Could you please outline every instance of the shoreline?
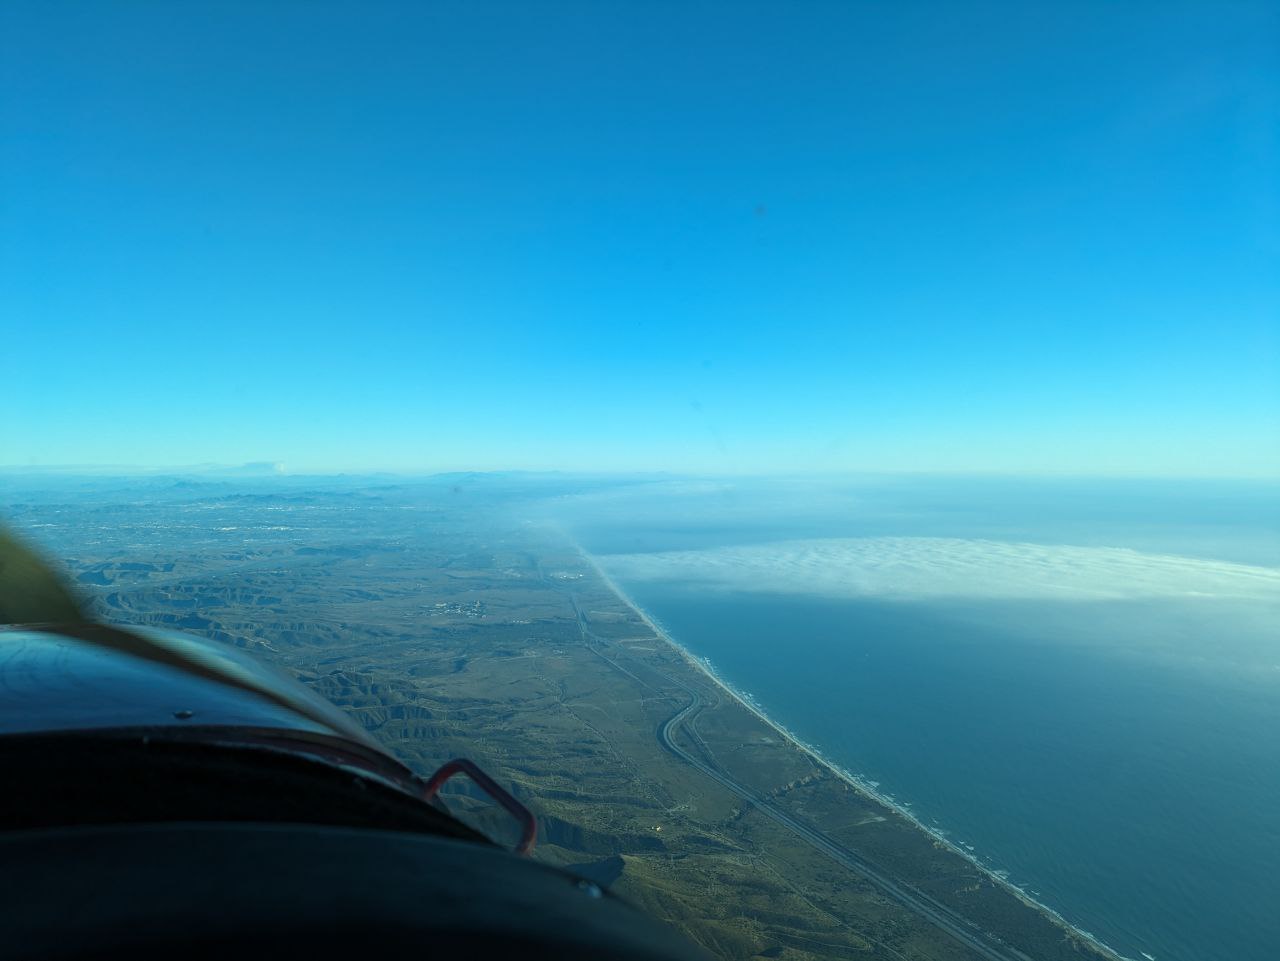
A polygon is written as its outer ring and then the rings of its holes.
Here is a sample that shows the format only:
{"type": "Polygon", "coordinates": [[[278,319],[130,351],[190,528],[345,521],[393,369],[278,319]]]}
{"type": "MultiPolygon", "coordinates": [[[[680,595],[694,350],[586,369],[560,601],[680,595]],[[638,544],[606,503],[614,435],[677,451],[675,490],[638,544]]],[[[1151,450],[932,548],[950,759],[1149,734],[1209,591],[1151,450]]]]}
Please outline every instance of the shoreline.
{"type": "Polygon", "coordinates": [[[719,674],[709,662],[699,657],[679,642],[652,616],[639,605],[604,569],[595,557],[575,543],[574,547],[606,586],[652,630],[656,636],[680,654],[688,664],[801,753],[864,796],[899,815],[947,849],[969,862],[991,880],[1029,907],[1042,913],[1071,934],[1114,961],[1136,961],[1119,952],[1092,934],[1073,924],[1053,908],[1038,900],[979,859],[975,852],[964,850],[941,831],[922,822],[905,804],[878,791],[872,782],[845,769],[771,717],[719,674]]]}

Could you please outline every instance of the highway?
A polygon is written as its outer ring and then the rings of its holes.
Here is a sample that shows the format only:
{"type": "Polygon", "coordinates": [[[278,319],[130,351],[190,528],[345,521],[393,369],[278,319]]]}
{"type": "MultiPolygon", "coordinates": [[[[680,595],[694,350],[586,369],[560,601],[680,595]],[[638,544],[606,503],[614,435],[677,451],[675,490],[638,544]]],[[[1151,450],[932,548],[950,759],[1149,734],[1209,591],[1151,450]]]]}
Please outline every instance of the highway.
{"type": "MultiPolygon", "coordinates": [[[[681,747],[675,735],[687,725],[689,736],[705,746],[692,724],[703,707],[703,695],[674,677],[649,668],[667,682],[689,694],[690,701],[658,727],[657,738],[664,749],[753,806],[762,813],[841,865],[865,880],[884,896],[908,908],[987,961],[1034,961],[1029,956],[991,936],[950,908],[904,882],[895,879],[825,834],[793,817],[716,766],[710,759],[704,760],[681,747]]],[[[599,649],[609,643],[592,632],[575,598],[571,597],[586,648],[613,668],[646,687],[653,687],[599,649]]]]}
{"type": "Polygon", "coordinates": [[[690,695],[690,701],[660,726],[657,737],[664,748],[725,788],[754,806],[761,812],[843,866],[863,878],[885,896],[909,908],[988,961],[1033,961],[1026,954],[996,940],[955,912],[931,897],[892,878],[831,838],[791,816],[722,771],[682,748],[676,741],[675,734],[686,723],[690,724],[704,705],[701,694],[672,678],[668,678],[690,695]]]}

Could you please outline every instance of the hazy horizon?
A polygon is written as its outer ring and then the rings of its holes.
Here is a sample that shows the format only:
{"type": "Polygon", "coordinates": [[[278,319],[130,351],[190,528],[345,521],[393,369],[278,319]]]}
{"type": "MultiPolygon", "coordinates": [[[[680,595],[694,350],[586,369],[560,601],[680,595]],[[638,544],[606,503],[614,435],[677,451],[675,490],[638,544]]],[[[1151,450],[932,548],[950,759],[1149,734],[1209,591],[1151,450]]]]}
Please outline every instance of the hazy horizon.
{"type": "Polygon", "coordinates": [[[1280,473],[1153,473],[1136,470],[1000,470],[975,468],[964,470],[818,468],[806,469],[785,468],[731,471],[664,468],[660,466],[639,469],[568,466],[537,468],[517,466],[479,467],[452,465],[392,468],[373,465],[295,467],[276,461],[249,461],[242,463],[153,464],[73,463],[65,464],[0,464],[0,475],[45,474],[75,477],[221,476],[230,479],[369,477],[427,478],[460,474],[497,475],[507,474],[556,475],[618,479],[650,477],[751,480],[834,480],[851,478],[992,479],[1133,481],[1280,484],[1280,473]]]}

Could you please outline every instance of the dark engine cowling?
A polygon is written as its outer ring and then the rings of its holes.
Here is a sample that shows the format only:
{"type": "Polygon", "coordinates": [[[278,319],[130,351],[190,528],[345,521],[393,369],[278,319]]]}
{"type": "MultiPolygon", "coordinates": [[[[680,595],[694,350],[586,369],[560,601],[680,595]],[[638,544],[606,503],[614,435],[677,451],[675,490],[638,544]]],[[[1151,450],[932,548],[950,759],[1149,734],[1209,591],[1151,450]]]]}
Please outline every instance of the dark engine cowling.
{"type": "Polygon", "coordinates": [[[706,957],[674,932],[637,912],[598,885],[499,848],[423,797],[427,786],[331,705],[231,648],[179,634],[78,624],[0,629],[0,761],[6,774],[0,798],[0,914],[8,958],[219,958],[407,956],[665,960],[706,957]]]}

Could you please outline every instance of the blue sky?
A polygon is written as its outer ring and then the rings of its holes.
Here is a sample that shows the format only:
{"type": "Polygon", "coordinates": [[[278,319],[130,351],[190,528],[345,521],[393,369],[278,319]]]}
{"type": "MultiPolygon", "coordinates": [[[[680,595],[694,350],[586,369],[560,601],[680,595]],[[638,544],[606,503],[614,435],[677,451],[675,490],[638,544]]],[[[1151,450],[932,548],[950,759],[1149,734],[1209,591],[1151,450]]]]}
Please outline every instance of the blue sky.
{"type": "Polygon", "coordinates": [[[717,471],[953,470],[1280,475],[1280,15],[1271,3],[977,4],[940,3],[140,4],[5,4],[0,15],[0,301],[6,410],[0,421],[0,465],[280,462],[292,469],[574,468],[717,471]]]}

